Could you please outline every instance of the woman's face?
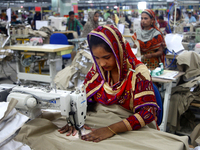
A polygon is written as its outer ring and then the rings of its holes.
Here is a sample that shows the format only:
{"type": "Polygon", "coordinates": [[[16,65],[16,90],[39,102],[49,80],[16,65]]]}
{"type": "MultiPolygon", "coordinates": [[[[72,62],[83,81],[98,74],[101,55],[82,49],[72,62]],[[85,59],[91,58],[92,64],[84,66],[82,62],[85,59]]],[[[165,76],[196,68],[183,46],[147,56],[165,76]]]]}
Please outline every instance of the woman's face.
{"type": "MultiPolygon", "coordinates": [[[[180,13],[176,12],[176,20],[180,19],[179,18],[179,14],[180,13]]],[[[175,12],[173,12],[173,20],[175,17],[175,12]]]]}
{"type": "Polygon", "coordinates": [[[153,19],[151,19],[149,15],[145,13],[142,13],[141,16],[141,21],[142,27],[145,27],[143,28],[147,27],[151,27],[151,26],[153,23],[153,19]]]}
{"type": "Polygon", "coordinates": [[[117,68],[116,61],[114,54],[106,51],[103,47],[99,46],[95,47],[92,47],[92,51],[95,59],[99,66],[101,66],[104,70],[109,71],[115,70],[117,68]]]}
{"type": "Polygon", "coordinates": [[[93,18],[94,22],[98,22],[99,17],[99,13],[96,13],[93,18]]]}

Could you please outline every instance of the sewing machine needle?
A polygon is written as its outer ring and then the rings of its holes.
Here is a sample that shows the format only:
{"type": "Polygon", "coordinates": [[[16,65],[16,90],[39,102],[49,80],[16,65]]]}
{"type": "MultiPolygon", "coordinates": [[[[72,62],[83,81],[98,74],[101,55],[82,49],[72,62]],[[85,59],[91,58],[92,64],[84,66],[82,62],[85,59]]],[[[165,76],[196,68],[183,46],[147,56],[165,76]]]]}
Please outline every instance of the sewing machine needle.
{"type": "Polygon", "coordinates": [[[81,129],[78,130],[79,138],[81,138],[82,134],[81,129]]]}

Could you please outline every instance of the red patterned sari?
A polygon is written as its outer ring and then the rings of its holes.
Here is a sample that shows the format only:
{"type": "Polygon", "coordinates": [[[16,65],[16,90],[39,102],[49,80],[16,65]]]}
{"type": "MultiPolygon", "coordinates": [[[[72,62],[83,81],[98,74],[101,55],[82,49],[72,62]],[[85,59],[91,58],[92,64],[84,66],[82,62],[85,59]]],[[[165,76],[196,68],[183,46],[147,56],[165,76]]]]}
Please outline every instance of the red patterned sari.
{"type": "Polygon", "coordinates": [[[158,112],[160,109],[156,102],[151,79],[149,72],[146,66],[139,61],[132,52],[128,42],[125,46],[125,42],[121,34],[115,26],[106,26],[100,26],[91,32],[88,36],[88,44],[91,35],[96,36],[102,39],[109,45],[113,52],[116,58],[116,62],[118,69],[119,74],[119,79],[117,83],[111,84],[112,78],[111,80],[110,71],[106,71],[99,65],[97,63],[92,53],[92,55],[95,63],[87,75],[84,83],[86,87],[87,97],[88,103],[93,103],[97,102],[105,105],[109,105],[116,104],[120,105],[126,109],[132,111],[133,115],[123,121],[126,126],[128,130],[136,130],[157,119],[158,112]]]}
{"type": "MultiPolygon", "coordinates": [[[[142,12],[144,12],[151,16],[155,19],[154,20],[152,27],[148,30],[143,30],[143,28],[141,24],[141,29],[137,30],[132,37],[134,40],[138,40],[140,47],[141,55],[150,54],[156,53],[160,46],[164,46],[165,48],[165,41],[161,31],[159,29],[156,25],[157,22],[156,19],[155,15],[153,11],[149,9],[147,9],[142,12]]],[[[144,57],[143,62],[145,65],[146,63],[148,68],[153,69],[159,66],[159,64],[161,61],[164,65],[164,58],[165,56],[163,51],[163,54],[159,57],[153,57],[149,59],[145,58],[144,57]]]]}

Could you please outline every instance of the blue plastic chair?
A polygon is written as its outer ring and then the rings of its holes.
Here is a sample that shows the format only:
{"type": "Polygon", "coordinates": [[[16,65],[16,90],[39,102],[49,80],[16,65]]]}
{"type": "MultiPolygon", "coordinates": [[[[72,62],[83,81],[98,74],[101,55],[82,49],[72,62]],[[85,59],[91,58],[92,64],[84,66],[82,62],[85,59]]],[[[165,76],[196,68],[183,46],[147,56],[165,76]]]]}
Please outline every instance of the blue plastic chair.
{"type": "Polygon", "coordinates": [[[154,84],[153,83],[153,88],[154,90],[157,103],[161,110],[159,115],[157,119],[157,122],[158,126],[162,123],[163,113],[163,105],[161,96],[159,91],[156,85],[154,84]]]}
{"type": "MultiPolygon", "coordinates": [[[[61,33],[55,33],[51,35],[50,40],[50,44],[58,44],[69,45],[68,39],[67,36],[61,33]]],[[[66,55],[62,55],[62,59],[65,60],[67,60],[71,58],[71,54],[64,54],[66,55]]],[[[62,67],[63,69],[64,67],[64,62],[62,67]]]]}

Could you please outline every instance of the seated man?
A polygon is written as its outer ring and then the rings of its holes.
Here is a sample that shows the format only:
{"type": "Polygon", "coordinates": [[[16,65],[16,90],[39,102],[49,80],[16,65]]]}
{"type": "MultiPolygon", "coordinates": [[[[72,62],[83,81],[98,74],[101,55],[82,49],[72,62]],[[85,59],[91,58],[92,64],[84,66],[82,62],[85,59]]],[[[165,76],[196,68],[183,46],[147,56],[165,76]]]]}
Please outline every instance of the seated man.
{"type": "Polygon", "coordinates": [[[189,23],[195,23],[196,22],[196,18],[194,16],[193,17],[191,12],[190,11],[188,14],[189,23]]]}
{"type": "Polygon", "coordinates": [[[11,19],[11,25],[21,24],[21,22],[15,19],[18,18],[16,16],[12,16],[11,19]]]}
{"type": "MultiPolygon", "coordinates": [[[[79,29],[82,30],[83,30],[83,26],[81,24],[74,16],[74,12],[72,11],[70,11],[69,14],[69,18],[67,20],[67,30],[72,30],[77,32],[79,36],[79,29]]],[[[73,39],[73,37],[74,39],[73,34],[69,34],[67,35],[68,39],[73,39]]]]}

